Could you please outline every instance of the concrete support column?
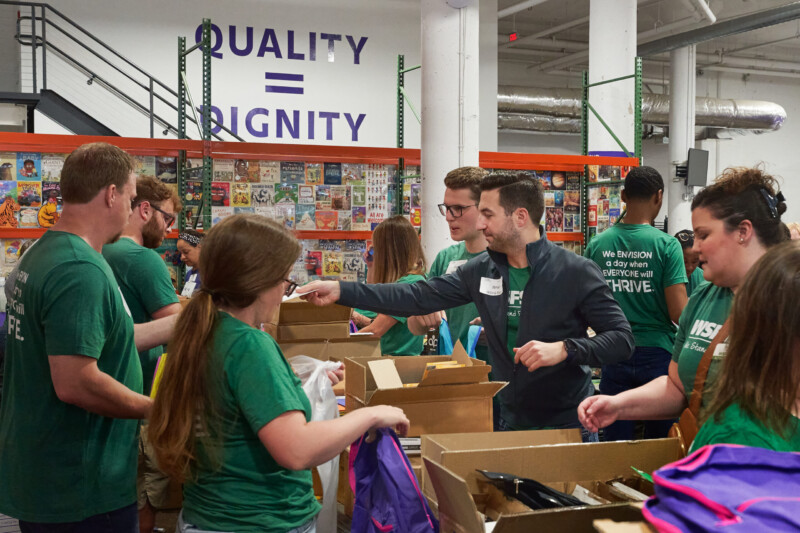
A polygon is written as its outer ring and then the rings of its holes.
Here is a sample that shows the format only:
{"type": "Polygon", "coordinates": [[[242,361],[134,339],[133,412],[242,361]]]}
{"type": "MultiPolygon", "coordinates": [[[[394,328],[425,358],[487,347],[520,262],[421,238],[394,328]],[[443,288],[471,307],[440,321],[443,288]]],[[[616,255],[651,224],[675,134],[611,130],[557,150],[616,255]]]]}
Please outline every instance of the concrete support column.
{"type": "MultiPolygon", "coordinates": [[[[452,244],[445,219],[438,211],[437,204],[442,202],[445,189],[443,179],[450,170],[467,165],[478,165],[479,139],[479,45],[480,41],[479,4],[477,0],[421,0],[421,75],[422,79],[421,134],[422,210],[422,246],[428,261],[432,261],[439,250],[452,244]]],[[[490,126],[496,130],[496,114],[490,126]]]]}
{"type": "MultiPolygon", "coordinates": [[[[634,74],[637,30],[636,0],[590,0],[589,51],[589,84],[634,74]]],[[[634,150],[634,80],[630,79],[591,88],[589,92],[589,101],[631,154],[634,150]]],[[[588,130],[588,145],[590,154],[607,155],[624,155],[623,151],[594,115],[590,111],[588,130]]]]}
{"type": "Polygon", "coordinates": [[[691,228],[691,220],[690,205],[692,197],[692,190],[684,185],[684,178],[676,178],[676,165],[686,165],[689,148],[695,147],[695,107],[696,85],[696,68],[695,45],[675,50],[670,53],[671,64],[670,69],[670,97],[669,142],[670,175],[664,177],[667,188],[668,231],[673,234],[679,230],[691,228]]]}

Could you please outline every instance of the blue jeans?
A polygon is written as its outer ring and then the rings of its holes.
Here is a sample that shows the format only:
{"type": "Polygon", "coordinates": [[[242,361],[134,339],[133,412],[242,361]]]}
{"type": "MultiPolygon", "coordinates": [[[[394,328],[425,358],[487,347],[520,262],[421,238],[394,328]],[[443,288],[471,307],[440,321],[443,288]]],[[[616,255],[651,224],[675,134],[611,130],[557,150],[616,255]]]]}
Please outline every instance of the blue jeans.
{"type": "Polygon", "coordinates": [[[19,521],[19,526],[21,533],[139,533],[138,511],[136,503],[133,504],[111,512],[95,515],[78,522],[60,523],[42,523],[19,521]]]}
{"type": "MultiPolygon", "coordinates": [[[[606,395],[614,395],[644,385],[657,378],[668,374],[668,370],[672,355],[666,350],[656,347],[636,347],[632,356],[629,360],[616,364],[603,366],[600,384],[600,393],[606,395]]],[[[624,420],[613,423],[604,430],[604,440],[608,441],[633,440],[636,421],[624,420]]],[[[675,420],[649,420],[644,422],[644,439],[665,438],[668,432],[675,420]]]]}
{"type": "MultiPolygon", "coordinates": [[[[182,510],[178,518],[176,533],[227,533],[225,532],[220,532],[216,531],[204,530],[198,528],[192,524],[185,522],[183,516],[182,510]]],[[[291,530],[285,533],[316,533],[316,515],[313,519],[297,528],[291,530]]]]}

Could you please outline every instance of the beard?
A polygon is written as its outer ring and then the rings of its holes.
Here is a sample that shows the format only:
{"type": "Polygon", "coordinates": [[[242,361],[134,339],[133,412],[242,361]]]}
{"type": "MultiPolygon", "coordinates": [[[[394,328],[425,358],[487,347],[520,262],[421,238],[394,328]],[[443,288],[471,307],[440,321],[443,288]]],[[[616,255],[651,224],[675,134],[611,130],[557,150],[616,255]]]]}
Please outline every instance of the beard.
{"type": "Polygon", "coordinates": [[[509,219],[500,232],[496,233],[491,236],[491,241],[488,245],[488,248],[494,251],[507,254],[518,248],[522,242],[520,235],[515,230],[511,221],[509,219]]]}
{"type": "Polygon", "coordinates": [[[155,217],[153,217],[142,227],[142,240],[143,246],[149,249],[153,249],[157,248],[162,244],[164,237],[164,231],[160,229],[155,217]]]}

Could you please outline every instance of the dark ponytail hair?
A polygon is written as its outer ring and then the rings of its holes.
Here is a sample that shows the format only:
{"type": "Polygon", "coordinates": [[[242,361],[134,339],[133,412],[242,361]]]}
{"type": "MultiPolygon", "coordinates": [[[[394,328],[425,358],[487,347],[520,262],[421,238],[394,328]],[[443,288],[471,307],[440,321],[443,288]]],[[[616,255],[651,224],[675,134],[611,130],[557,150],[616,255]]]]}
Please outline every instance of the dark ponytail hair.
{"type": "Polygon", "coordinates": [[[770,247],[786,240],[790,232],[780,218],[786,210],[786,204],[780,191],[777,179],[758,168],[737,167],[727,169],[710,185],[699,192],[695,197],[691,206],[692,210],[701,207],[708,209],[715,218],[723,221],[728,232],[735,230],[743,220],[748,220],[752,223],[756,236],[765,247],[770,247]]]}

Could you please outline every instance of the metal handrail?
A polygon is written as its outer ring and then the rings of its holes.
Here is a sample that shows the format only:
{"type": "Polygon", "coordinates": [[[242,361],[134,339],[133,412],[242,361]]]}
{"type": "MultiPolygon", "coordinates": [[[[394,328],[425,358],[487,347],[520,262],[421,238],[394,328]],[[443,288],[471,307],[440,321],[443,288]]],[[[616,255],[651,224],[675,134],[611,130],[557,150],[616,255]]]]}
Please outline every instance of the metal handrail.
{"type": "MultiPolygon", "coordinates": [[[[153,123],[157,122],[166,128],[165,134],[169,131],[177,132],[178,128],[153,112],[154,98],[178,112],[178,106],[168,100],[154,90],[154,85],[158,85],[177,99],[178,93],[125,57],[62,13],[48,4],[42,3],[11,0],[0,0],[0,5],[30,6],[32,14],[18,17],[16,38],[19,43],[33,48],[32,58],[33,64],[33,82],[34,92],[38,92],[36,60],[36,47],[42,47],[42,88],[47,89],[46,66],[46,52],[48,48],[56,52],[60,58],[71,64],[76,70],[80,70],[92,80],[99,80],[101,86],[139,111],[150,117],[151,127],[151,137],[153,137],[153,123]],[[149,93],[150,105],[149,109],[134,98],[106,80],[69,54],[46,39],[46,29],[48,24],[125,77],[137,86],[149,93]],[[147,78],[147,85],[136,79],[130,74],[63,28],[52,20],[47,19],[46,14],[47,9],[59,16],[99,45],[147,78]],[[31,34],[22,34],[21,24],[22,20],[31,20],[31,34]],[[41,37],[36,34],[36,22],[42,22],[42,33],[41,37]],[[41,8],[41,17],[36,14],[36,7],[41,8]]],[[[241,137],[212,117],[210,117],[211,123],[238,140],[243,141],[241,137]]],[[[189,120],[199,125],[194,117],[190,116],[189,120]]],[[[223,140],[216,132],[213,136],[219,140],[223,140]]]]}

